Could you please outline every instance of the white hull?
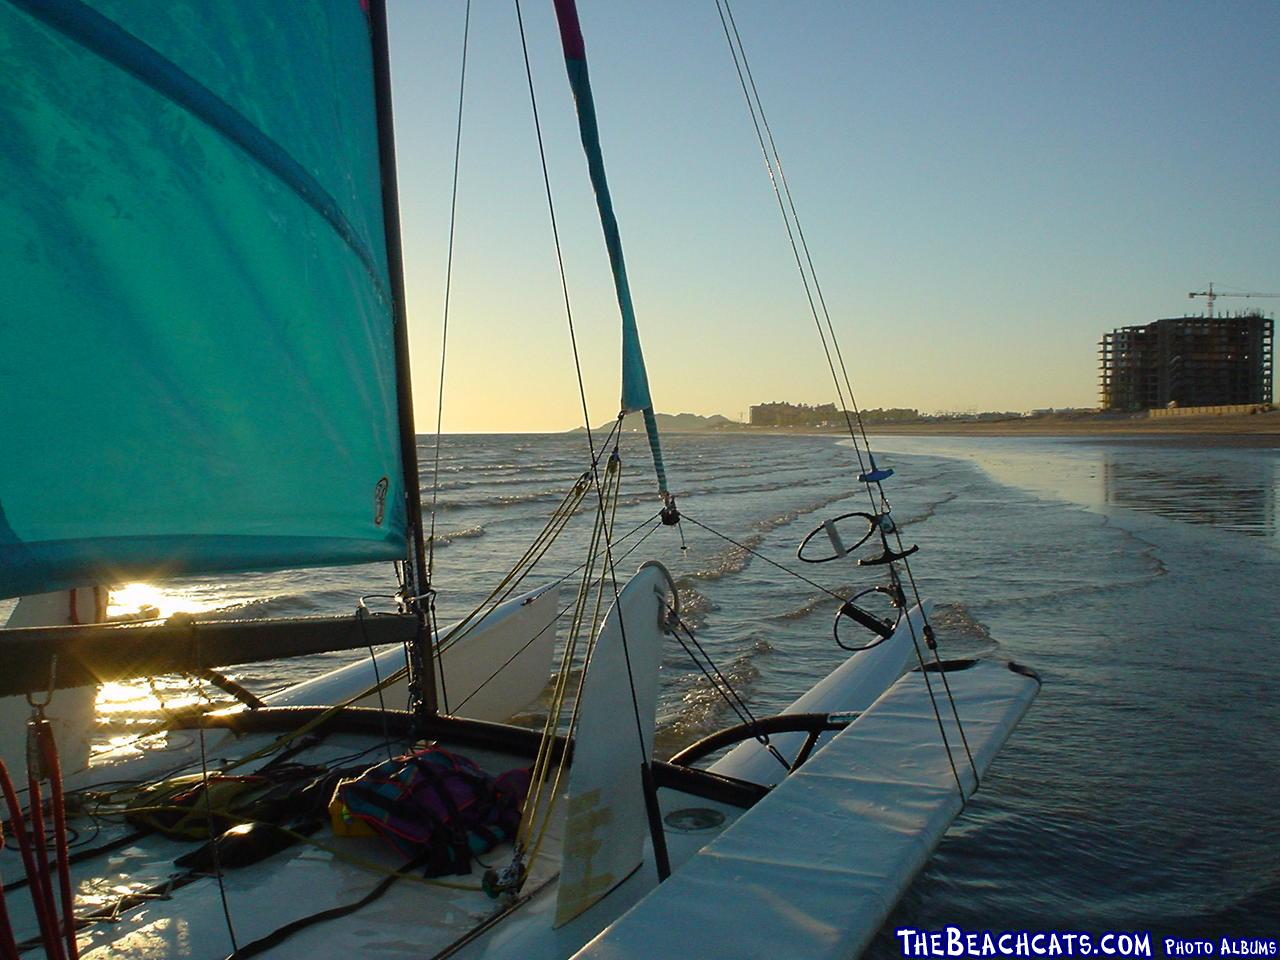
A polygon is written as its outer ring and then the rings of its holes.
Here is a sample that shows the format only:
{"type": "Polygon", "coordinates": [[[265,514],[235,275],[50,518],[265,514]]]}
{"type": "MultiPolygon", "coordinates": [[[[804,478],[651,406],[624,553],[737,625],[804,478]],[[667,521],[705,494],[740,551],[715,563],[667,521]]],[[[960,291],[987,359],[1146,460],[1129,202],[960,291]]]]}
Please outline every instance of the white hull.
{"type": "MultiPolygon", "coordinates": [[[[862,952],[946,832],[996,755],[1037,694],[1040,681],[1020,668],[994,661],[968,661],[947,675],[973,758],[972,768],[945,696],[938,703],[951,750],[946,750],[923,673],[914,670],[896,683],[857,720],[696,855],[682,869],[576,955],[576,960],[641,960],[648,957],[781,958],[792,960],[849,960],[862,952]]],[[[940,674],[930,676],[935,693],[941,694],[940,674]]]]}
{"type": "MultiPolygon", "coordinates": [[[[442,712],[482,720],[501,722],[532,705],[547,685],[556,637],[555,624],[559,601],[558,586],[534,590],[506,601],[471,626],[457,642],[449,643],[436,659],[437,699],[442,712]]],[[[344,703],[405,667],[403,649],[379,651],[374,658],[363,659],[264,698],[269,706],[327,705],[344,703]]],[[[351,703],[355,706],[404,709],[408,701],[407,679],[401,678],[378,694],[372,693],[351,703]]],[[[447,639],[453,630],[446,630],[443,635],[447,639]]]]}
{"type": "MultiPolygon", "coordinates": [[[[509,907],[477,890],[481,868],[455,880],[474,889],[460,890],[402,880],[357,913],[302,929],[264,954],[279,960],[375,956],[391,960],[428,957],[508,958],[791,957],[852,957],[864,946],[962,807],[920,671],[905,675],[759,802],[701,794],[672,780],[656,796],[673,875],[660,885],[645,809],[631,781],[651,740],[667,575],[653,564],[629,581],[605,624],[593,662],[614,668],[589,673],[581,709],[614,717],[585,729],[521,899],[509,907]],[[620,657],[623,619],[628,657],[620,657]],[[576,877],[568,893],[560,883],[576,877]]],[[[359,900],[382,879],[351,856],[393,871],[402,859],[377,838],[332,837],[326,828],[315,838],[326,846],[297,845],[255,865],[225,872],[225,893],[241,946],[302,917],[359,900]]],[[[90,924],[80,932],[81,955],[90,959],[224,958],[231,952],[217,881],[190,877],[184,885],[124,909],[115,922],[90,924]]],[[[1034,696],[1039,682],[1000,663],[964,664],[948,677],[981,775],[1034,696]]],[[[175,872],[173,859],[194,846],[148,835],[115,852],[74,866],[81,914],[114,903],[122,891],[161,888],[175,872]]],[[[792,706],[801,713],[869,694],[890,670],[889,658],[853,657],[792,706]]],[[[180,731],[156,755],[95,768],[97,780],[120,780],[161,765],[199,770],[195,732],[180,731]]],[[[294,759],[313,763],[384,749],[376,735],[335,732],[294,759]]],[[[212,735],[206,739],[211,769],[273,743],[277,734],[264,732],[239,737],[212,735]]],[[[459,748],[493,773],[528,763],[529,757],[488,748],[459,748]]],[[[355,675],[338,672],[291,691],[290,704],[345,689],[355,675]]],[[[11,891],[7,900],[21,939],[37,932],[26,891],[11,891]]],[[[511,626],[548,597],[545,593],[490,626],[511,626]]],[[[0,860],[7,887],[22,874],[17,857],[0,860]]],[[[965,796],[975,785],[962,753],[955,754],[965,796]]],[[[480,857],[499,868],[512,858],[510,845],[480,857]]],[[[129,828],[104,820],[100,842],[123,835],[129,828]]],[[[956,749],[959,735],[943,701],[944,722],[956,749]]]]}
{"type": "MultiPolygon", "coordinates": [[[[836,669],[785,709],[783,713],[856,713],[867,709],[899,678],[910,663],[916,662],[916,640],[920,635],[931,603],[925,600],[923,607],[917,606],[899,618],[895,631],[882,642],[871,648],[851,655],[836,669]]],[[[742,742],[709,768],[716,773],[772,786],[784,778],[785,772],[775,756],[762,744],[753,739],[742,742]]],[[[776,734],[770,737],[770,744],[788,761],[795,760],[808,734],[797,732],[776,734]]],[[[835,733],[825,733],[819,739],[820,746],[831,739],[835,733]]],[[[924,652],[923,639],[919,648],[924,652]]]]}

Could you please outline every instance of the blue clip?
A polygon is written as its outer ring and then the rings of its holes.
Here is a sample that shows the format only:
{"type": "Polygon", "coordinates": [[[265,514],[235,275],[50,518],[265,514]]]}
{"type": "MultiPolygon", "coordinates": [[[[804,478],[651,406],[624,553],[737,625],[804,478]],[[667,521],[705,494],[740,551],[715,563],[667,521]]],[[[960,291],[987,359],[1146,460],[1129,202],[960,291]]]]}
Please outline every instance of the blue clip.
{"type": "Polygon", "coordinates": [[[873,456],[870,456],[871,470],[858,474],[858,481],[866,484],[879,483],[894,475],[894,470],[890,468],[886,469],[881,469],[877,467],[873,456]]]}

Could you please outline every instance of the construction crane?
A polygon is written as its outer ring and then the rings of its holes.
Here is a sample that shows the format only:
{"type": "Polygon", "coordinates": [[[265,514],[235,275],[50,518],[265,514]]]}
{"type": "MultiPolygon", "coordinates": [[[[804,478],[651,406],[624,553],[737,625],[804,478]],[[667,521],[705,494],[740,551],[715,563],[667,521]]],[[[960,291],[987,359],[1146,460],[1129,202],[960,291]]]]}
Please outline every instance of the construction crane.
{"type": "Polygon", "coordinates": [[[1193,299],[1197,297],[1205,297],[1207,301],[1207,314],[1210,319],[1214,317],[1214,301],[1219,297],[1271,298],[1280,298],[1280,293],[1246,292],[1215,292],[1214,285],[1211,281],[1206,291],[1189,292],[1188,297],[1193,299]]]}

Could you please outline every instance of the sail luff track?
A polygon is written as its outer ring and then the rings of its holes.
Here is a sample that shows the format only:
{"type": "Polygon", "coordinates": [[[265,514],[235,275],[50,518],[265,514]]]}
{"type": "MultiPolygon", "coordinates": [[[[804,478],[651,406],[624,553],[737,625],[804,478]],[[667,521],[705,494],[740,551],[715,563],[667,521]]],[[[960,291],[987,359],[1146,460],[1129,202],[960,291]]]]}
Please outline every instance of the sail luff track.
{"type": "Polygon", "coordinates": [[[665,496],[667,486],[665,467],[624,259],[619,229],[606,176],[583,39],[575,0],[555,0],[555,9],[560,32],[567,74],[574,97],[581,140],[586,158],[611,267],[622,323],[622,385],[621,408],[623,413],[642,411],[660,490],[665,496]]]}
{"type": "Polygon", "coordinates": [[[420,716],[437,714],[435,668],[430,649],[430,634],[426,622],[430,601],[423,602],[423,596],[431,587],[426,558],[409,351],[409,344],[392,103],[388,26],[385,0],[374,0],[369,5],[383,210],[389,273],[393,294],[393,318],[397,382],[397,414],[409,533],[409,548],[406,607],[419,615],[420,631],[407,648],[411,672],[410,681],[411,706],[420,716]]]}

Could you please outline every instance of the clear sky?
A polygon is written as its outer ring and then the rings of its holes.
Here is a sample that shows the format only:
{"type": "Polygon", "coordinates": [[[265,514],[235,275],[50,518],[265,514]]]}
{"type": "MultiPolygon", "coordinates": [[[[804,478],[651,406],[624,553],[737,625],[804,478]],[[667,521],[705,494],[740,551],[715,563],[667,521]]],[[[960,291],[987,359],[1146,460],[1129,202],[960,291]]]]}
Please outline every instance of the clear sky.
{"type": "MultiPolygon", "coordinates": [[[[1089,406],[1096,403],[1096,341],[1106,329],[1204,309],[1185,295],[1213,281],[1226,288],[1280,292],[1280,3],[873,3],[736,0],[734,8],[862,405],[951,410],[1089,406]]],[[[579,0],[605,154],[657,410],[738,416],[752,403],[770,400],[826,402],[835,398],[712,0],[579,0]]],[[[473,0],[443,426],[449,432],[559,430],[582,423],[512,3],[473,0]]],[[[392,51],[402,211],[419,431],[434,429],[463,0],[390,0],[392,51]]],[[[523,6],[593,423],[610,419],[618,409],[619,319],[549,0],[525,0],[523,6]]],[[[1219,300],[1218,308],[1277,307],[1280,300],[1219,300]]]]}

